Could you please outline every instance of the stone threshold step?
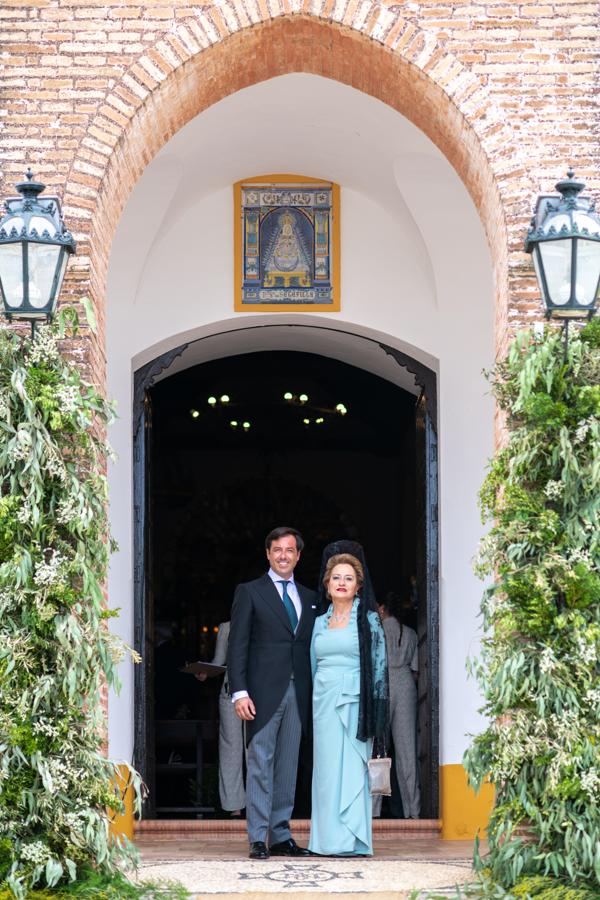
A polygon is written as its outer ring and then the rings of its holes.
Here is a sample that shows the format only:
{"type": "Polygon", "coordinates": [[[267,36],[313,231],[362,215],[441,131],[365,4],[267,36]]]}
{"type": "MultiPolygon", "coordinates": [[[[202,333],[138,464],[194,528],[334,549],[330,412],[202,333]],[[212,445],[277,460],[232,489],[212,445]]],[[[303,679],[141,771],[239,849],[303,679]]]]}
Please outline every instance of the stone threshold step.
{"type": "MultiPolygon", "coordinates": [[[[166,835],[173,837],[177,835],[196,835],[204,837],[217,836],[224,834],[246,836],[246,820],[202,820],[148,819],[136,822],[134,828],[135,836],[166,835]]],[[[441,819],[373,819],[373,834],[379,838],[396,836],[439,837],[441,830],[441,819]]],[[[308,833],[310,829],[310,820],[292,820],[290,827],[294,834],[308,833]]]]}
{"type": "MultiPolygon", "coordinates": [[[[333,897],[337,900],[359,900],[363,898],[367,900],[408,900],[412,892],[396,891],[380,891],[368,892],[358,891],[347,893],[334,892],[333,897]]],[[[190,900],[216,900],[220,898],[229,897],[233,900],[241,898],[242,893],[225,892],[208,894],[204,893],[193,894],[190,900]]],[[[273,892],[249,891],[243,890],[243,900],[272,900],[281,895],[273,892]]],[[[313,891],[306,892],[302,891],[289,892],[293,900],[315,900],[317,894],[313,891]]],[[[423,900],[429,892],[423,892],[423,900]]],[[[454,891],[453,896],[458,896],[454,891]]]]}

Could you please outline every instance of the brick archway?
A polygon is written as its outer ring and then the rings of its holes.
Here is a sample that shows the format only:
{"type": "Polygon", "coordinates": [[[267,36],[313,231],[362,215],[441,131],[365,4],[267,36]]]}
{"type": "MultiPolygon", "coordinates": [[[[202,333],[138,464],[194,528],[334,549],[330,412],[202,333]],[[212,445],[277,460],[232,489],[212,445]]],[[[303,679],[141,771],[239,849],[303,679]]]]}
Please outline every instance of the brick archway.
{"type": "Polygon", "coordinates": [[[211,10],[212,34],[205,22],[207,48],[202,48],[191,30],[156,41],[111,90],[75,154],[65,189],[65,206],[89,235],[88,256],[83,258],[77,288],[89,277],[89,289],[101,314],[112,238],[128,196],[150,160],[180,128],[206,108],[238,90],[273,77],[294,72],[306,72],[332,78],[375,97],[400,112],[434,141],[461,177],[478,210],[491,248],[495,272],[498,336],[503,334],[506,317],[508,273],[508,244],[501,180],[495,176],[494,161],[510,137],[507,125],[494,119],[489,101],[479,79],[423,32],[394,14],[385,34],[376,33],[380,18],[369,19],[359,27],[350,28],[312,15],[284,15],[236,30],[211,10]],[[90,148],[96,161],[90,166],[90,148]]]}

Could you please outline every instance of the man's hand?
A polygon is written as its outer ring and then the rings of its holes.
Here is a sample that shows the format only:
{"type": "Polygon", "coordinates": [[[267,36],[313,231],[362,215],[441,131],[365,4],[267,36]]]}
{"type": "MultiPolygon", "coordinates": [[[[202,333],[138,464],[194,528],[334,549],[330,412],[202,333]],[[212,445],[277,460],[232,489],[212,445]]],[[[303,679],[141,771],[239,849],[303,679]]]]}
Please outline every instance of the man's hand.
{"type": "Polygon", "coordinates": [[[243,720],[250,721],[255,718],[256,712],[254,704],[250,697],[244,697],[235,701],[234,706],[235,711],[239,718],[243,720]]]}

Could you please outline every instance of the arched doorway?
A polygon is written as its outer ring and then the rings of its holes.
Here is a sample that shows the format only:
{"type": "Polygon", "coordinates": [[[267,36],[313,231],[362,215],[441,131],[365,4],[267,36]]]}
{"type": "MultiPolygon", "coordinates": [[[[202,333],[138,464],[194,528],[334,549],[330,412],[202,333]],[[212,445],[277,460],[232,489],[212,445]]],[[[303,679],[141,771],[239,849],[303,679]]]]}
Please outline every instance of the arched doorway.
{"type": "MultiPolygon", "coordinates": [[[[375,585],[380,594],[392,589],[399,594],[406,624],[415,628],[419,637],[419,763],[423,794],[422,817],[438,816],[438,624],[436,379],[432,371],[393,348],[371,341],[370,354],[393,360],[408,389],[343,361],[305,352],[270,351],[221,357],[192,366],[154,383],[157,375],[181,354],[191,356],[187,345],[158,358],[137,373],[134,411],[136,559],[135,608],[136,647],[145,660],[136,680],[136,763],[150,787],[147,817],[220,816],[216,787],[216,693],[213,685],[199,687],[186,676],[175,673],[175,661],[211,656],[215,629],[227,619],[234,585],[257,575],[265,568],[261,540],[273,522],[291,522],[304,530],[309,542],[298,574],[308,585],[317,583],[321,548],[333,538],[348,537],[360,540],[366,549],[375,585]],[[171,677],[165,699],[164,672],[155,671],[155,638],[167,625],[176,631],[179,657],[170,654],[171,677]],[[176,746],[177,735],[188,732],[188,739],[176,746]]],[[[306,747],[301,768],[295,815],[309,814],[310,749],[306,747]]],[[[347,335],[349,345],[367,342],[347,335]]],[[[192,355],[202,355],[197,342],[192,355]]]]}
{"type": "MultiPolygon", "coordinates": [[[[265,349],[314,352],[346,361],[414,390],[415,378],[407,374],[414,358],[439,375],[440,469],[440,581],[443,607],[452,611],[442,619],[440,754],[440,784],[461,775],[460,760],[466,741],[464,734],[476,731],[479,699],[464,673],[464,661],[475,641],[480,590],[469,565],[482,528],[474,500],[493,441],[492,406],[479,373],[492,363],[494,318],[492,268],[480,219],[456,173],[421,133],[389,107],[339,83],[309,75],[290,75],[243,90],[210,108],[180,132],[147,167],[122,218],[111,258],[107,315],[108,392],[118,401],[119,419],[110,434],[119,460],[110,470],[112,527],[120,549],[112,560],[108,592],[123,612],[115,626],[131,644],[134,631],[133,579],[139,585],[141,562],[133,555],[135,516],[133,508],[131,413],[135,372],[164,369],[163,353],[172,349],[175,356],[164,377],[209,359],[265,349]],[[284,171],[288,162],[295,171],[330,176],[342,186],[342,311],[337,314],[284,313],[232,314],[232,183],[249,172],[284,171]],[[280,129],[290,91],[294,96],[293,115],[285,119],[285,141],[262,141],[256,121],[280,129]],[[349,122],[370,123],[356,136],[362,152],[346,153],[349,122]],[[379,348],[380,342],[407,354],[402,367],[379,348]],[[321,138],[307,145],[302,136],[308,122],[321,138]],[[202,158],[201,177],[188,177],[197,162],[202,158]],[[235,136],[240,128],[253,140],[240,143],[235,136]],[[190,344],[179,357],[181,344],[190,344]]],[[[134,730],[134,678],[142,677],[140,667],[122,667],[124,690],[109,702],[111,754],[129,759],[138,754],[144,737],[134,730]]],[[[468,800],[461,795],[446,802],[445,809],[463,809],[468,800]]]]}

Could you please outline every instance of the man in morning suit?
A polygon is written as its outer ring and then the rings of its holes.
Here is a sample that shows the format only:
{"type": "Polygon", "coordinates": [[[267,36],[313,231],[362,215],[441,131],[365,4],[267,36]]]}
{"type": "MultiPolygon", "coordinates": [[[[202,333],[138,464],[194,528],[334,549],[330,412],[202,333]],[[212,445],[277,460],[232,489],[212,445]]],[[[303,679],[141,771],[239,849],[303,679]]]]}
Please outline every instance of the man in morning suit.
{"type": "Polygon", "coordinates": [[[317,594],[294,581],[293,573],[304,545],[302,537],[294,528],[280,527],[270,532],[264,543],[270,571],[259,579],[238,586],[233,601],[227,661],[229,686],[237,715],[246,722],[247,759],[246,814],[251,859],[268,859],[269,855],[288,856],[306,856],[309,851],[298,846],[290,835],[289,821],[293,808],[301,733],[309,728],[311,701],[310,643],[316,612],[317,594]]]}

